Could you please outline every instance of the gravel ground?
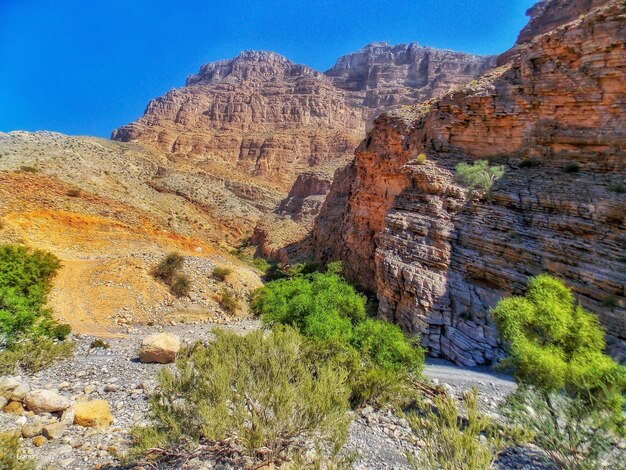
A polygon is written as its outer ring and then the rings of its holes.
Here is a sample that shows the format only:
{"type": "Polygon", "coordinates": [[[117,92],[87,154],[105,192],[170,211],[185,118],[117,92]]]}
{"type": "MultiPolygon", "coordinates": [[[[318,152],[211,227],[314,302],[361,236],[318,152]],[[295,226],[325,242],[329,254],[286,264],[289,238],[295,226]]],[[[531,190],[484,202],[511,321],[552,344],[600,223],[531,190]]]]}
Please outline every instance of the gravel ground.
{"type": "MultiPolygon", "coordinates": [[[[23,439],[22,446],[27,456],[36,459],[40,468],[64,468],[77,469],[114,468],[117,464],[116,453],[125,450],[129,444],[128,434],[132,425],[145,423],[148,406],[147,396],[156,384],[156,374],[164,367],[173,367],[156,364],[143,364],[137,358],[137,351],[141,337],[162,331],[178,335],[186,342],[210,339],[214,328],[218,327],[244,334],[259,328],[259,321],[241,320],[218,325],[210,323],[187,325],[183,324],[151,327],[131,327],[129,334],[119,338],[106,339],[111,348],[88,350],[93,337],[81,335],[77,336],[77,351],[72,359],[59,363],[30,377],[21,377],[34,389],[44,388],[57,391],[72,401],[84,399],[104,399],[108,401],[115,419],[112,426],[102,431],[76,426],[69,422],[62,437],[48,442],[37,448],[32,439],[23,439]]],[[[354,465],[354,469],[409,469],[406,452],[417,452],[419,448],[411,435],[408,423],[388,410],[377,410],[367,407],[356,412],[345,449],[347,453],[356,452],[358,456],[354,465]]],[[[429,359],[425,369],[425,376],[446,387],[449,392],[458,396],[476,385],[482,396],[481,409],[488,414],[496,415],[498,403],[516,386],[510,377],[494,373],[487,368],[463,368],[441,360],[429,359]]],[[[524,469],[551,468],[539,465],[543,454],[534,449],[524,448],[509,450],[495,467],[501,470],[512,468],[524,469]]],[[[38,418],[0,413],[0,430],[19,428],[36,420],[42,420],[45,424],[58,418],[48,414],[38,418]]]]}

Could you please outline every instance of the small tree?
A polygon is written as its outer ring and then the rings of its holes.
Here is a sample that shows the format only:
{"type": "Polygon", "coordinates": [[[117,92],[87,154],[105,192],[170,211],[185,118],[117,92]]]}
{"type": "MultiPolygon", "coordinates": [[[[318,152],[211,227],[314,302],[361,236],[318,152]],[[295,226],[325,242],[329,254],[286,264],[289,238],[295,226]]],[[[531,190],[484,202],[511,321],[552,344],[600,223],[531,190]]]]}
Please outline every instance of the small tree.
{"type": "Polygon", "coordinates": [[[597,439],[606,435],[605,443],[611,440],[609,432],[623,430],[623,395],[626,384],[626,370],[604,354],[604,333],[595,316],[578,305],[570,291],[560,280],[545,274],[532,278],[525,296],[508,298],[500,301],[492,312],[500,332],[507,344],[510,355],[508,362],[513,368],[515,376],[520,385],[520,391],[509,399],[509,416],[522,420],[536,432],[538,443],[572,468],[589,464],[600,456],[605,445],[599,445],[597,439]],[[529,413],[527,404],[537,408],[538,398],[545,413],[529,413]]]}
{"type": "Polygon", "coordinates": [[[486,190],[489,193],[493,184],[503,176],[505,171],[504,166],[500,165],[490,166],[488,160],[478,160],[472,164],[460,163],[455,167],[457,178],[472,191],[478,189],[486,190]]]}

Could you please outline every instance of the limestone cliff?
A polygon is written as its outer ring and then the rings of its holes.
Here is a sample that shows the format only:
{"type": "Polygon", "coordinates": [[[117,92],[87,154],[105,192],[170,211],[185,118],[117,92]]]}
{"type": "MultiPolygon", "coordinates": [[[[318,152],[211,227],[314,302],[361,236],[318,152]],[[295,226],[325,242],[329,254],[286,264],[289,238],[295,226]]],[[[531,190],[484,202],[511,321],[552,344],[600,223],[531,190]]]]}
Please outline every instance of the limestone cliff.
{"type": "Polygon", "coordinates": [[[626,335],[626,196],[615,187],[626,179],[625,57],[626,19],[621,1],[590,2],[587,12],[554,19],[552,5],[562,4],[562,0],[542,2],[528,28],[534,40],[521,42],[500,61],[504,64],[463,89],[416,107],[384,114],[358,148],[353,162],[337,173],[307,246],[318,260],[342,259],[349,277],[378,294],[380,316],[400,323],[407,331],[420,332],[431,353],[467,365],[490,362],[499,352],[498,339],[488,312],[500,297],[523,291],[528,277],[545,271],[556,275],[570,285],[583,305],[597,313],[607,330],[611,350],[623,358],[626,335]],[[494,186],[491,198],[477,192],[472,195],[455,180],[454,169],[457,162],[486,159],[506,165],[506,175],[494,186]],[[415,159],[421,153],[428,154],[425,163],[415,159]],[[542,24],[557,26],[548,32],[542,24]]]}

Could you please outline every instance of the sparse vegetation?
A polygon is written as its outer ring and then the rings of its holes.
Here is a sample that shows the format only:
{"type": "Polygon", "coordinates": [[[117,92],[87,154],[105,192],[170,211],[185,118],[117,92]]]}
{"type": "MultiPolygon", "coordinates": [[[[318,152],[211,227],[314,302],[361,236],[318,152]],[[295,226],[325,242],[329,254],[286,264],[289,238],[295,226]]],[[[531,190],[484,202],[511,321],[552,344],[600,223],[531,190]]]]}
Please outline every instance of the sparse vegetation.
{"type": "Polygon", "coordinates": [[[505,171],[504,166],[498,165],[490,166],[489,161],[485,160],[477,160],[473,164],[461,163],[455,166],[456,175],[459,181],[472,191],[479,189],[490,192],[493,183],[501,179],[505,171]]]}
{"type": "Polygon", "coordinates": [[[411,429],[425,444],[418,455],[408,455],[409,461],[415,469],[442,470],[485,470],[491,467],[498,453],[505,445],[505,440],[499,437],[495,427],[491,420],[481,415],[478,409],[478,393],[476,389],[466,394],[463,401],[465,410],[463,416],[455,399],[447,395],[435,398],[434,409],[429,410],[423,415],[416,413],[409,414],[408,419],[411,429]]]}
{"type": "Polygon", "coordinates": [[[67,196],[70,197],[78,197],[81,195],[81,191],[78,189],[69,189],[66,193],[67,196]]]}
{"type": "Polygon", "coordinates": [[[22,165],[21,167],[20,165],[20,171],[27,173],[38,173],[39,171],[40,170],[35,167],[26,165],[22,165]]]}
{"type": "Polygon", "coordinates": [[[212,273],[212,276],[219,281],[225,281],[228,276],[232,273],[232,269],[224,267],[215,267],[212,273]]]}
{"type": "Polygon", "coordinates": [[[176,297],[183,297],[189,295],[191,288],[191,281],[188,276],[180,272],[184,264],[184,257],[178,253],[172,252],[165,257],[153,270],[153,275],[164,282],[170,288],[170,292],[176,297]]]}
{"type": "Polygon", "coordinates": [[[522,160],[519,164],[519,168],[532,168],[541,166],[541,164],[540,160],[534,158],[530,158],[528,159],[522,160]]]}
{"type": "Polygon", "coordinates": [[[219,303],[224,310],[233,315],[240,307],[239,302],[231,290],[225,288],[221,290],[219,298],[219,303]]]}
{"type": "Polygon", "coordinates": [[[609,185],[609,188],[608,186],[609,191],[614,192],[620,194],[625,194],[626,192],[626,182],[614,182],[609,185]]]}
{"type": "Polygon", "coordinates": [[[6,431],[0,434],[0,469],[5,470],[35,470],[36,466],[33,461],[20,458],[19,453],[19,438],[18,434],[10,431],[6,431]]]}
{"type": "Polygon", "coordinates": [[[580,166],[576,163],[570,163],[566,165],[565,164],[564,171],[567,173],[578,173],[580,170],[580,166]]]}
{"type": "Polygon", "coordinates": [[[601,302],[604,307],[611,309],[615,309],[618,305],[618,299],[616,296],[612,295],[606,295],[602,297],[601,302]]]}
{"type": "Polygon", "coordinates": [[[57,360],[70,357],[74,353],[75,345],[71,342],[54,340],[48,337],[44,336],[33,335],[32,337],[27,337],[15,342],[5,349],[0,351],[0,375],[5,374],[11,374],[20,369],[32,372],[36,372],[50,366],[57,360]]]}
{"type": "Polygon", "coordinates": [[[90,344],[90,349],[99,349],[97,348],[104,349],[108,349],[110,348],[110,344],[103,340],[98,338],[98,339],[93,340],[90,344]]]}
{"type": "Polygon", "coordinates": [[[191,287],[191,282],[188,276],[184,274],[176,274],[173,279],[170,286],[170,290],[173,295],[179,298],[189,295],[191,287]]]}
{"type": "Polygon", "coordinates": [[[421,153],[417,156],[416,161],[416,162],[418,165],[422,165],[426,163],[427,159],[427,155],[425,153],[421,153]]]}
{"type": "Polygon", "coordinates": [[[180,355],[174,371],[162,370],[158,377],[159,387],[149,401],[154,426],[134,429],[134,456],[142,456],[158,448],[176,448],[179,454],[205,448],[207,453],[229,451],[231,458],[246,457],[254,461],[278,464],[295,459],[302,459],[303,442],[313,442],[333,455],[337,454],[345,442],[350,418],[348,413],[349,401],[348,372],[341,367],[314,354],[310,341],[291,328],[281,327],[267,335],[260,331],[243,336],[217,331],[216,340],[206,345],[197,344],[180,355]]]}
{"type": "Polygon", "coordinates": [[[499,302],[493,312],[499,331],[507,343],[510,354],[508,365],[512,367],[520,388],[518,392],[509,397],[506,409],[510,419],[522,423],[535,434],[537,444],[549,452],[566,468],[595,468],[597,461],[616,434],[624,432],[624,392],[626,388],[626,369],[604,354],[604,333],[595,316],[578,305],[569,289],[560,280],[548,275],[541,275],[531,279],[526,296],[508,298],[499,302]]]}

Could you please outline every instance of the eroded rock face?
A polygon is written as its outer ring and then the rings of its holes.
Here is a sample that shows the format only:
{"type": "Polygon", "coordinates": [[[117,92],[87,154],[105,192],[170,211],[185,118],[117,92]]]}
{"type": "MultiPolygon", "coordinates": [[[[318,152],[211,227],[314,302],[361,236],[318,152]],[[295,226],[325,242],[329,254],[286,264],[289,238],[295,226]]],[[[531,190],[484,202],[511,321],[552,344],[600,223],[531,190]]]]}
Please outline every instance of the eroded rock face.
{"type": "Polygon", "coordinates": [[[358,147],[354,161],[336,175],[308,246],[319,260],[342,259],[349,277],[378,294],[380,316],[400,323],[409,332],[420,332],[431,353],[467,365],[490,363],[499,353],[497,333],[487,311],[503,296],[522,293],[529,276],[548,271],[564,280],[584,306],[597,313],[607,330],[609,345],[617,355],[623,354],[626,335],[626,278],[624,260],[626,237],[626,195],[610,190],[611,185],[626,180],[626,133],[624,71],[626,67],[624,13],[619,1],[610,1],[552,32],[537,36],[531,43],[519,45],[509,61],[463,89],[418,107],[381,116],[364,142],[358,147]],[[458,162],[486,158],[506,165],[506,175],[494,186],[492,196],[468,192],[455,181],[454,168],[458,162]],[[415,157],[424,152],[429,158],[420,164],[415,157]]]}
{"type": "Polygon", "coordinates": [[[209,159],[272,182],[286,192],[302,172],[321,168],[330,173],[351,158],[356,147],[365,134],[368,119],[386,109],[439,95],[455,85],[469,81],[494,64],[495,58],[422,47],[415,44],[392,46],[385,43],[374,43],[357,52],[343,57],[325,74],[292,62],[276,53],[247,50],[234,59],[203,65],[198,73],[189,77],[186,85],[150,102],[143,116],[135,122],[113,131],[112,139],[123,141],[139,141],[201,163],[209,159]]]}

